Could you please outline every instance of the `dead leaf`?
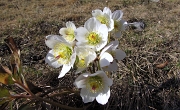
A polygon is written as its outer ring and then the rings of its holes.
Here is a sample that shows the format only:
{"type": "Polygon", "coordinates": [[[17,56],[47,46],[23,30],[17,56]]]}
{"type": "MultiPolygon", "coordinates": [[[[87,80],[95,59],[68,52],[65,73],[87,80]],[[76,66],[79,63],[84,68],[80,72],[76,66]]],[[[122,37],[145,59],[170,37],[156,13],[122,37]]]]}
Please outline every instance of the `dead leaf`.
{"type": "Polygon", "coordinates": [[[157,63],[156,68],[162,69],[163,68],[168,64],[168,61],[163,62],[165,63],[158,64],[157,63]]]}

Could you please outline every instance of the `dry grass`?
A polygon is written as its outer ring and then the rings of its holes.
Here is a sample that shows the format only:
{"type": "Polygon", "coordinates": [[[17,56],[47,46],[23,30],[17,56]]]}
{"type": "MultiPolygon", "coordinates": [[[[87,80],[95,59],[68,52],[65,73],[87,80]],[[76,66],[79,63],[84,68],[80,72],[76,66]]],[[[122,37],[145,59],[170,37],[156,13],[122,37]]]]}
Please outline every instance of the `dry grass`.
{"type": "MultiPolygon", "coordinates": [[[[6,64],[7,58],[9,52],[3,41],[6,38],[10,36],[15,38],[21,50],[22,56],[22,61],[24,64],[26,78],[36,84],[41,86],[45,86],[49,85],[54,88],[60,86],[68,86],[73,88],[72,84],[75,78],[74,76],[68,75],[62,79],[58,79],[57,76],[59,69],[54,69],[44,64],[44,58],[48,50],[44,43],[44,36],[51,34],[58,34],[59,29],[65,26],[65,21],[74,21],[77,27],[83,25],[86,20],[91,16],[91,11],[94,9],[102,9],[108,5],[112,11],[119,9],[123,10],[125,20],[142,19],[146,24],[145,30],[141,32],[135,32],[134,30],[130,29],[123,33],[123,36],[120,40],[120,48],[127,53],[127,57],[123,60],[119,62],[119,71],[115,74],[113,74],[114,83],[111,89],[111,97],[106,105],[103,106],[94,101],[87,110],[93,109],[120,110],[179,110],[180,108],[180,51],[180,0],[161,0],[157,3],[147,3],[147,1],[143,2],[136,0],[112,0],[107,3],[103,0],[91,1],[93,0],[53,0],[49,1],[45,0],[8,0],[4,1],[0,0],[0,14],[0,58],[2,58],[1,62],[6,64]],[[158,69],[157,65],[165,62],[169,62],[163,67],[158,69]],[[66,83],[70,81],[71,83],[66,83]]],[[[60,103],[76,107],[81,107],[88,104],[83,104],[80,97],[74,95],[70,97],[68,94],[61,97],[51,99],[57,101],[60,103]]],[[[42,105],[38,103],[36,106],[40,109],[42,105]]],[[[59,109],[59,108],[48,106],[52,109],[59,109]]],[[[16,103],[13,108],[16,109],[18,105],[16,103]]]]}

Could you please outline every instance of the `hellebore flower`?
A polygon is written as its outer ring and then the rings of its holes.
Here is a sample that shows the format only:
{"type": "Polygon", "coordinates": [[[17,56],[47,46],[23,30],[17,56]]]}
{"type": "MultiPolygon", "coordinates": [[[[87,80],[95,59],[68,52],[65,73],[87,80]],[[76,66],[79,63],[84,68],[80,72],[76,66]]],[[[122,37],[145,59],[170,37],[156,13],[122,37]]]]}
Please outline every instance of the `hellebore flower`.
{"type": "Polygon", "coordinates": [[[108,44],[108,46],[107,46],[101,51],[100,58],[100,65],[104,71],[117,71],[118,67],[116,59],[117,60],[121,60],[125,58],[126,57],[126,53],[123,51],[119,49],[117,49],[117,48],[119,44],[120,43],[116,40],[117,41],[113,41],[108,44]]]}
{"type": "Polygon", "coordinates": [[[82,71],[88,67],[89,65],[97,56],[94,50],[93,50],[89,48],[85,48],[81,46],[77,46],[79,47],[75,47],[75,51],[77,56],[76,59],[77,59],[76,63],[77,61],[76,65],[78,69],[77,69],[76,73],[78,73],[82,71]]]}
{"type": "Polygon", "coordinates": [[[107,7],[105,7],[102,12],[100,9],[93,10],[92,12],[92,16],[96,18],[98,20],[103,24],[104,24],[108,27],[108,31],[110,31],[114,29],[114,22],[112,18],[112,14],[111,10],[107,7]]]}
{"type": "Polygon", "coordinates": [[[77,28],[75,32],[76,38],[78,42],[75,44],[78,46],[82,46],[91,48],[96,51],[98,51],[102,49],[107,43],[108,39],[108,30],[106,25],[102,24],[97,20],[93,17],[93,18],[88,19],[85,23],[84,27],[81,27],[77,28]]]}
{"type": "Polygon", "coordinates": [[[122,31],[124,31],[128,25],[128,23],[124,20],[122,19],[123,13],[121,10],[117,10],[112,13],[112,18],[114,21],[114,31],[113,29],[115,37],[119,38],[122,34],[122,31]]]}
{"type": "Polygon", "coordinates": [[[76,29],[76,27],[74,23],[69,21],[70,22],[66,22],[66,29],[65,27],[60,29],[59,32],[67,42],[72,43],[73,43],[74,39],[75,41],[75,36],[74,32],[76,29]]]}
{"type": "Polygon", "coordinates": [[[113,58],[111,54],[107,52],[106,52],[113,44],[106,46],[101,52],[99,56],[100,61],[99,59],[100,67],[105,67],[109,65],[110,65],[110,64],[113,60],[113,58]]]}
{"type": "Polygon", "coordinates": [[[75,84],[77,88],[82,88],[80,94],[84,103],[92,102],[95,98],[97,102],[103,105],[107,103],[110,96],[110,88],[109,88],[112,84],[113,83],[112,79],[108,78],[104,71],[97,71],[97,72],[93,74],[87,73],[82,74],[75,80],[74,84],[75,84]]]}
{"type": "Polygon", "coordinates": [[[76,58],[76,54],[73,50],[72,45],[67,42],[66,41],[63,37],[56,35],[48,35],[47,37],[46,35],[46,39],[45,42],[48,47],[52,49],[48,52],[48,53],[46,57],[45,62],[49,64],[51,66],[55,68],[57,68],[61,66],[63,66],[58,77],[59,78],[63,77],[73,66],[74,63],[76,58]]]}

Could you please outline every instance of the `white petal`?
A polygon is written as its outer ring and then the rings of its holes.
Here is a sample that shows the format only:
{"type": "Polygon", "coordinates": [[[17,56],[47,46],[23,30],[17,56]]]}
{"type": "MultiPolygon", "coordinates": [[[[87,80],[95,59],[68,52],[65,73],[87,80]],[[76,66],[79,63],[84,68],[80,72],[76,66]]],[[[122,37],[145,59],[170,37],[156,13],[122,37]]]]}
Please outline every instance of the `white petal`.
{"type": "Polygon", "coordinates": [[[46,40],[57,40],[61,42],[66,42],[66,41],[62,36],[56,35],[48,35],[47,37],[46,35],[46,40]]]}
{"type": "MultiPolygon", "coordinates": [[[[111,86],[113,82],[111,78],[108,78],[105,72],[103,71],[96,71],[96,73],[93,73],[96,75],[98,75],[102,77],[104,82],[107,83],[104,85],[108,87],[111,86]]],[[[108,89],[104,90],[107,92],[108,89]]],[[[92,74],[92,75],[93,75],[93,74],[92,74]]]]}
{"type": "Polygon", "coordinates": [[[107,45],[101,52],[100,55],[101,57],[104,53],[106,51],[112,47],[113,45],[112,41],[109,45],[108,43],[108,47],[107,45]]]}
{"type": "Polygon", "coordinates": [[[109,15],[111,18],[112,14],[111,10],[107,7],[106,6],[103,10],[103,13],[105,13],[109,15]]]}
{"type": "Polygon", "coordinates": [[[108,31],[112,31],[114,28],[114,21],[115,20],[111,19],[110,18],[108,26],[106,27],[108,27],[108,31]]]}
{"type": "MultiPolygon", "coordinates": [[[[103,39],[99,44],[94,47],[95,52],[96,51],[100,51],[103,47],[104,48],[107,43],[107,40],[104,41],[103,39]]],[[[91,48],[93,48],[92,46],[91,48]]]]}
{"type": "Polygon", "coordinates": [[[125,58],[126,57],[126,53],[123,51],[119,49],[116,49],[115,52],[115,57],[117,60],[121,60],[125,58]]]}
{"type": "Polygon", "coordinates": [[[114,50],[118,47],[119,43],[119,41],[117,40],[113,41],[112,40],[113,47],[112,45],[112,50],[114,50]]]}
{"type": "Polygon", "coordinates": [[[95,16],[103,15],[103,12],[101,10],[97,9],[92,11],[92,16],[97,17],[95,16]]]}
{"type": "Polygon", "coordinates": [[[74,64],[76,59],[76,53],[74,52],[71,56],[70,65],[72,68],[74,64]]]}
{"type": "Polygon", "coordinates": [[[77,40],[77,41],[82,42],[80,41],[85,41],[86,39],[87,33],[88,35],[88,30],[87,29],[83,27],[80,27],[76,29],[75,32],[75,36],[77,40]]]}
{"type": "Polygon", "coordinates": [[[108,38],[108,29],[106,25],[105,24],[101,24],[98,29],[97,31],[101,34],[99,35],[102,35],[102,39],[105,40],[109,39],[108,38]]]}
{"type": "Polygon", "coordinates": [[[89,19],[85,22],[85,23],[84,27],[90,32],[96,31],[95,32],[100,28],[98,27],[102,24],[94,17],[93,17],[89,19]]]}
{"type": "Polygon", "coordinates": [[[107,67],[103,68],[103,70],[108,71],[117,71],[118,70],[118,66],[116,61],[114,59],[113,62],[106,68],[107,67]]]}
{"type": "Polygon", "coordinates": [[[122,35],[121,31],[118,31],[114,33],[114,34],[116,38],[120,38],[122,35]]]}
{"type": "Polygon", "coordinates": [[[53,48],[55,44],[61,42],[59,40],[60,36],[58,35],[50,35],[46,36],[45,44],[50,48],[53,48]]]}
{"type": "Polygon", "coordinates": [[[113,59],[112,55],[106,52],[104,52],[104,55],[103,53],[101,57],[100,55],[100,65],[101,67],[108,66],[110,63],[111,61],[112,63],[113,59]]]}
{"type": "Polygon", "coordinates": [[[66,35],[66,32],[67,28],[61,28],[59,31],[60,34],[64,36],[66,35]]]}
{"type": "Polygon", "coordinates": [[[88,55],[86,59],[85,59],[87,63],[86,66],[90,65],[88,64],[95,60],[96,56],[96,54],[94,55],[90,54],[92,55],[88,55]]]}
{"type": "Polygon", "coordinates": [[[102,93],[97,96],[96,98],[97,102],[103,105],[107,103],[110,96],[110,88],[106,94],[102,94],[102,93]]]}
{"type": "Polygon", "coordinates": [[[63,77],[71,68],[71,66],[69,65],[63,65],[62,69],[58,77],[59,78],[63,77]]]}
{"type": "Polygon", "coordinates": [[[72,28],[74,31],[76,28],[76,27],[74,23],[69,21],[70,22],[66,22],[66,27],[68,28],[72,28]]]}
{"type": "Polygon", "coordinates": [[[58,44],[56,43],[61,43],[59,41],[55,40],[45,40],[45,44],[50,48],[52,48],[50,49],[54,48],[54,45],[58,44]]]}
{"type": "Polygon", "coordinates": [[[122,25],[120,30],[123,31],[125,31],[128,25],[127,21],[126,21],[123,19],[120,20],[121,25],[122,25]]]}
{"type": "Polygon", "coordinates": [[[46,56],[45,61],[47,63],[51,66],[55,68],[57,68],[61,66],[63,65],[61,64],[59,64],[57,60],[57,58],[56,60],[53,54],[53,51],[51,49],[46,56]]]}
{"type": "Polygon", "coordinates": [[[82,88],[81,91],[80,95],[81,95],[82,98],[84,103],[86,103],[94,101],[94,100],[96,96],[93,96],[86,88],[82,88]]]}
{"type": "MultiPolygon", "coordinates": [[[[74,85],[78,88],[85,88],[86,86],[86,76],[85,78],[83,74],[79,75],[75,80],[74,85]]],[[[88,74],[87,73],[87,75],[88,75],[88,74]]]]}
{"type": "Polygon", "coordinates": [[[121,10],[117,10],[113,12],[112,17],[113,20],[121,20],[123,15],[123,12],[121,10]]]}

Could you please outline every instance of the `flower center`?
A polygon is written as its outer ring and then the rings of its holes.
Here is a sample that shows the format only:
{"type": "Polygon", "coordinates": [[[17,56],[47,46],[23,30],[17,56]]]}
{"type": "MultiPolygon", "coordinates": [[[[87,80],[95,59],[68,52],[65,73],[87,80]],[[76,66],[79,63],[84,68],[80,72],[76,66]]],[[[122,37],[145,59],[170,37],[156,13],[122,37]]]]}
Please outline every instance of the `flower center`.
{"type": "Polygon", "coordinates": [[[99,15],[98,17],[97,15],[97,20],[98,20],[103,24],[108,24],[108,20],[105,16],[101,15],[99,15]]]}
{"type": "Polygon", "coordinates": [[[84,59],[80,59],[77,64],[78,67],[85,67],[85,60],[84,59]]]}
{"type": "Polygon", "coordinates": [[[97,33],[93,32],[92,32],[88,35],[87,40],[88,38],[88,43],[91,45],[96,45],[100,42],[101,38],[97,33]]]}
{"type": "Polygon", "coordinates": [[[87,82],[87,86],[88,88],[92,93],[96,93],[102,91],[103,87],[103,82],[101,77],[99,76],[91,76],[93,77],[89,77],[87,82]]]}
{"type": "Polygon", "coordinates": [[[119,26],[117,21],[114,21],[114,27],[115,31],[118,31],[119,26]]]}
{"type": "Polygon", "coordinates": [[[63,64],[67,64],[70,60],[70,58],[72,54],[72,49],[70,47],[63,43],[59,43],[55,45],[53,49],[54,51],[54,55],[56,59],[57,59],[59,63],[63,64]]]}
{"type": "Polygon", "coordinates": [[[71,28],[67,28],[65,31],[66,37],[64,38],[68,41],[74,41],[75,39],[74,30],[71,28]]]}

